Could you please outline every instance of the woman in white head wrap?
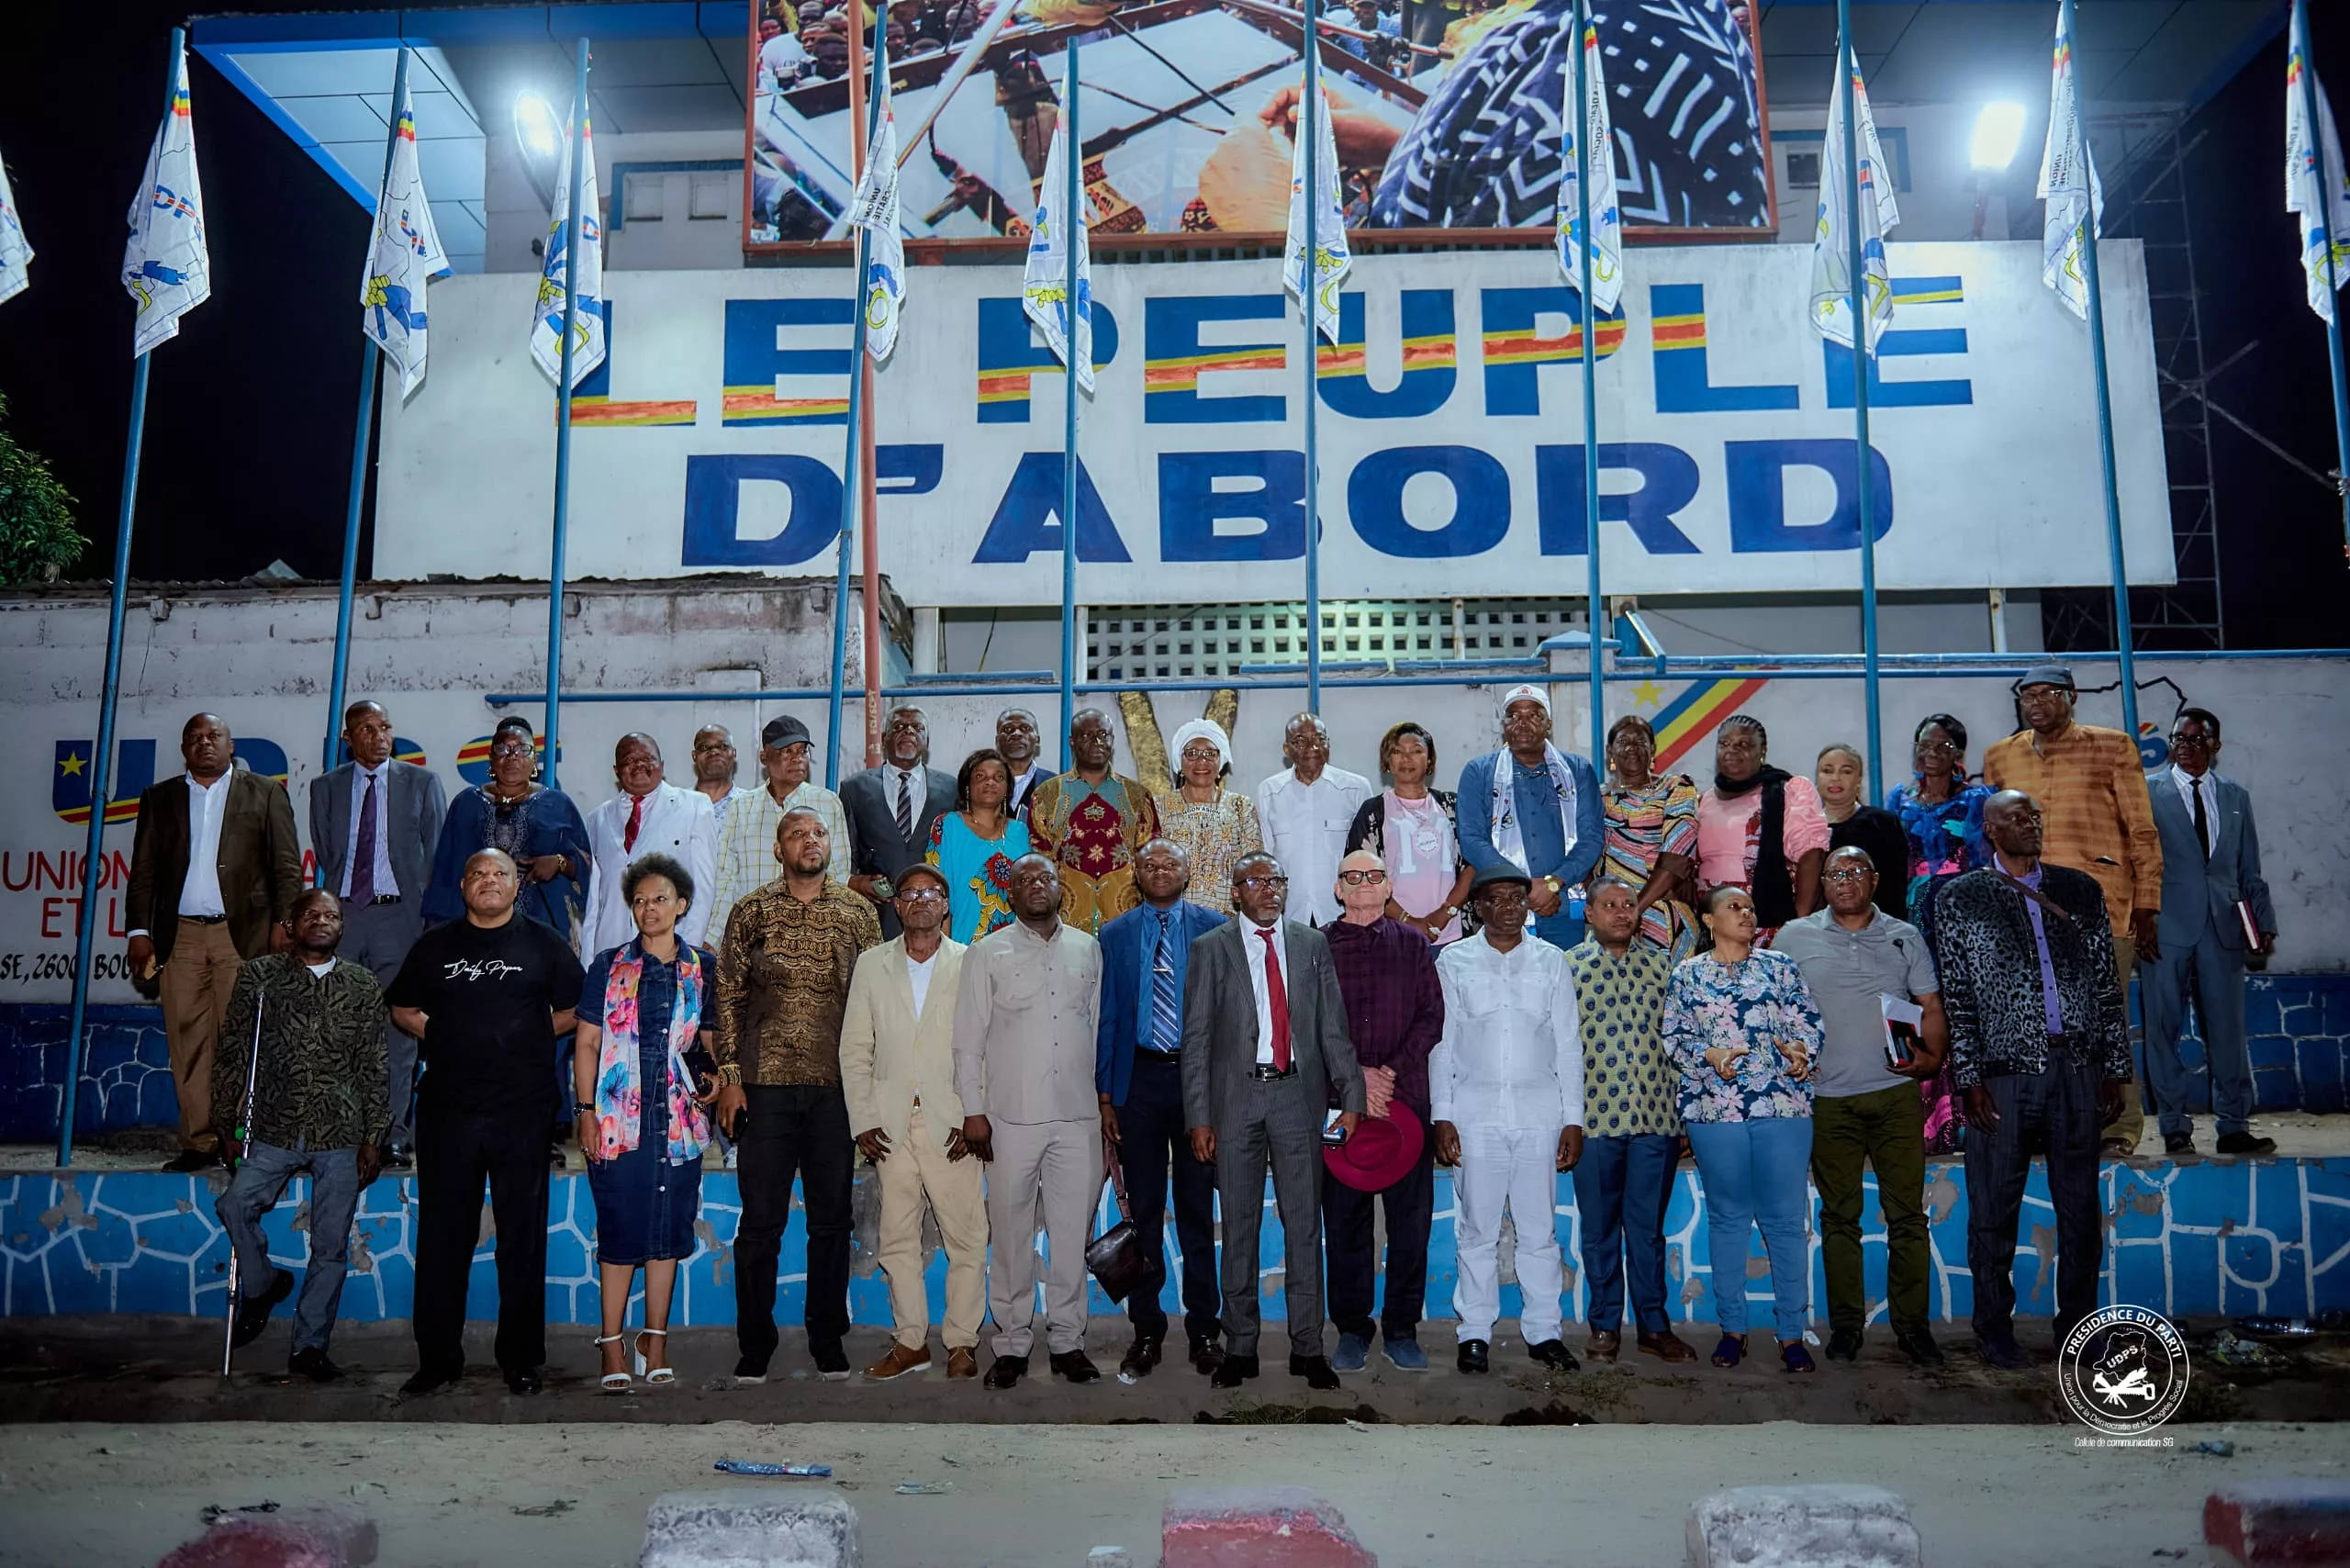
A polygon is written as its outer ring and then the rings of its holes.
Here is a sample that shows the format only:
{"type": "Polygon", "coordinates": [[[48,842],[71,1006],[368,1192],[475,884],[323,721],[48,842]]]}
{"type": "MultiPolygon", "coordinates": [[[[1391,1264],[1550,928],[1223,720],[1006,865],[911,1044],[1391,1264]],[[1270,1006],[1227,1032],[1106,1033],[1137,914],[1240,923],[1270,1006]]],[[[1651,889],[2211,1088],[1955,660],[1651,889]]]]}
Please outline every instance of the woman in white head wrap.
{"type": "Polygon", "coordinates": [[[1188,900],[1224,913],[1230,913],[1232,868],[1243,856],[1261,849],[1264,844],[1254,803],[1248,796],[1223,787],[1230,772],[1230,740],[1221,726],[1204,718],[1180,725],[1170,739],[1175,788],[1154,795],[1160,823],[1160,835],[1184,847],[1192,860],[1188,900]]]}

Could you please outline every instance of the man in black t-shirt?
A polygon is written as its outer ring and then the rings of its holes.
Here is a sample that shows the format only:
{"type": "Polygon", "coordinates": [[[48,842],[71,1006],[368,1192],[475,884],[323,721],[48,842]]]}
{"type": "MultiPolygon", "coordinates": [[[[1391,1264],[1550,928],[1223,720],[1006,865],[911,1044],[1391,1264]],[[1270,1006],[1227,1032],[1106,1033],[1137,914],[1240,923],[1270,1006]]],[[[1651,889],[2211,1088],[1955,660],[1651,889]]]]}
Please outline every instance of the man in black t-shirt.
{"type": "Polygon", "coordinates": [[[495,1356],[512,1393],[536,1394],[544,1350],[544,1286],[550,1172],[544,1134],[558,1111],[544,1066],[554,1040],[570,1030],[584,976],[576,956],[550,930],[513,913],[520,880],[515,863],[500,850],[485,849],[466,861],[460,887],[467,916],[424,933],[386,994],[397,1026],[418,1038],[425,1071],[418,1103],[418,1202],[412,1323],[420,1363],[402,1393],[423,1394],[461,1377],[467,1288],[485,1179],[494,1215],[499,1311],[495,1356]]]}

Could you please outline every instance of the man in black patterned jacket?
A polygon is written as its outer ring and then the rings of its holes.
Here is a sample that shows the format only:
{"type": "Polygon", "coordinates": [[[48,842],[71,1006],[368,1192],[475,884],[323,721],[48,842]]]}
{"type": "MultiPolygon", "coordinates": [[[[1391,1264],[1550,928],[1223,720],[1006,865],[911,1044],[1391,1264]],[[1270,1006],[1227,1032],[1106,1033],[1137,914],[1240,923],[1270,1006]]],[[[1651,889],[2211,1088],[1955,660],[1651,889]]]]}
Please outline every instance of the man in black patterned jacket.
{"type": "Polygon", "coordinates": [[[2055,1339],[2058,1347],[2095,1306],[2103,1241],[2098,1197],[2099,1129],[2113,1114],[2132,1070],[2127,1024],[2101,890],[2087,873],[2041,863],[2042,812],[2029,794],[2009,790],[1996,795],[1985,809],[1985,831],[1997,853],[1991,865],[1956,879],[1936,904],[1936,947],[1956,1084],[1963,1092],[1969,1132],[1964,1150],[1975,1339],[1985,1362],[2009,1371],[2031,1364],[2015,1339],[2013,1268],[2020,1213],[2033,1146],[2044,1148],[2057,1233],[2055,1339]]]}

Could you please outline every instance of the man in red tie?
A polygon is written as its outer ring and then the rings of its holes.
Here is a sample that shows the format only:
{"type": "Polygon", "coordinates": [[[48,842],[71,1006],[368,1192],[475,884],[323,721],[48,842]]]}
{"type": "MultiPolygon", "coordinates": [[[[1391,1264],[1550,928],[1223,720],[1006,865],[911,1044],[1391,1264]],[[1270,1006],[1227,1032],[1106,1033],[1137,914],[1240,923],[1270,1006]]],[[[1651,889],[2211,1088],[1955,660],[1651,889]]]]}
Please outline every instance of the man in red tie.
{"type": "Polygon", "coordinates": [[[1266,1173],[1270,1167],[1284,1236],[1291,1372],[1318,1389],[1336,1389],[1339,1381],[1324,1352],[1320,1199],[1326,1110],[1335,1099],[1337,1137],[1350,1135],[1365,1107],[1365,1082],[1347,1032],[1345,1007],[1326,941],[1311,926],[1281,917],[1289,881],[1276,857],[1259,851],[1243,857],[1234,869],[1234,901],[1239,917],[1196,939],[1189,952],[1181,1056],[1186,1112],[1193,1157],[1215,1164],[1223,1218],[1225,1358],[1211,1381],[1217,1388],[1234,1388],[1259,1374],[1259,1241],[1266,1173]]]}
{"type": "MultiPolygon", "coordinates": [[[[592,856],[577,948],[584,962],[633,938],[634,920],[622,897],[623,877],[631,862],[655,851],[674,857],[688,868],[698,890],[717,887],[717,819],[709,799],[699,791],[666,783],[659,745],[650,734],[633,733],[622,736],[615,748],[613,776],[620,791],[588,813],[586,825],[592,856]]],[[[679,939],[697,946],[723,936],[722,931],[711,932],[709,898],[689,908],[677,928],[679,939]]]]}

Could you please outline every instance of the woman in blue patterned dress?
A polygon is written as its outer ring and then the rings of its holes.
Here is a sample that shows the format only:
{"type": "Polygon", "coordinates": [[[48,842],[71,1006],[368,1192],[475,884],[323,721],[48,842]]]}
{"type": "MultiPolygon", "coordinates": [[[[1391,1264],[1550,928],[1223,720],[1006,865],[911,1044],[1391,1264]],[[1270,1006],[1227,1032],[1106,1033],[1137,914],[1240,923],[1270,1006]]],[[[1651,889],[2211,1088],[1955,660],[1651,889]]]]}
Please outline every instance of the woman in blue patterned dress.
{"type": "MultiPolygon", "coordinates": [[[[1914,780],[1890,790],[1884,804],[1900,820],[1908,844],[1908,919],[1918,926],[1930,951],[1934,941],[1933,902],[1942,887],[1955,877],[1990,863],[1991,856],[1982,814],[1994,791],[1985,785],[1969,781],[1965,765],[1967,733],[1962,722],[1948,714],[1929,714],[1914,735],[1914,780]]],[[[1964,1134],[1952,1064],[1946,1061],[1939,1073],[1919,1085],[1924,1102],[1926,1150],[1930,1155],[1953,1153],[1961,1147],[1964,1134]]]]}
{"type": "Polygon", "coordinates": [[[982,748],[968,756],[958,771],[955,809],[940,814],[934,823],[924,858],[946,878],[949,892],[948,937],[967,946],[1014,919],[1009,902],[1010,867],[1031,848],[1028,827],[1007,812],[1012,774],[1007,759],[993,748],[982,748]]]}
{"type": "Polygon", "coordinates": [[[1821,1016],[1794,960],[1753,945],[1757,924],[1751,894],[1732,884],[1707,892],[1699,919],[1711,935],[1712,947],[1676,966],[1667,991],[1662,1023],[1665,1047],[1682,1074],[1679,1108],[1705,1189],[1715,1299],[1723,1337],[1711,1356],[1717,1367],[1735,1367],[1747,1350],[1746,1262],[1751,1231],[1759,1226],[1770,1265],[1776,1333],[1785,1371],[1809,1373],[1816,1368],[1803,1340],[1808,1318],[1807,1170],[1812,1137],[1811,1066],[1823,1040],[1821,1016]]]}

